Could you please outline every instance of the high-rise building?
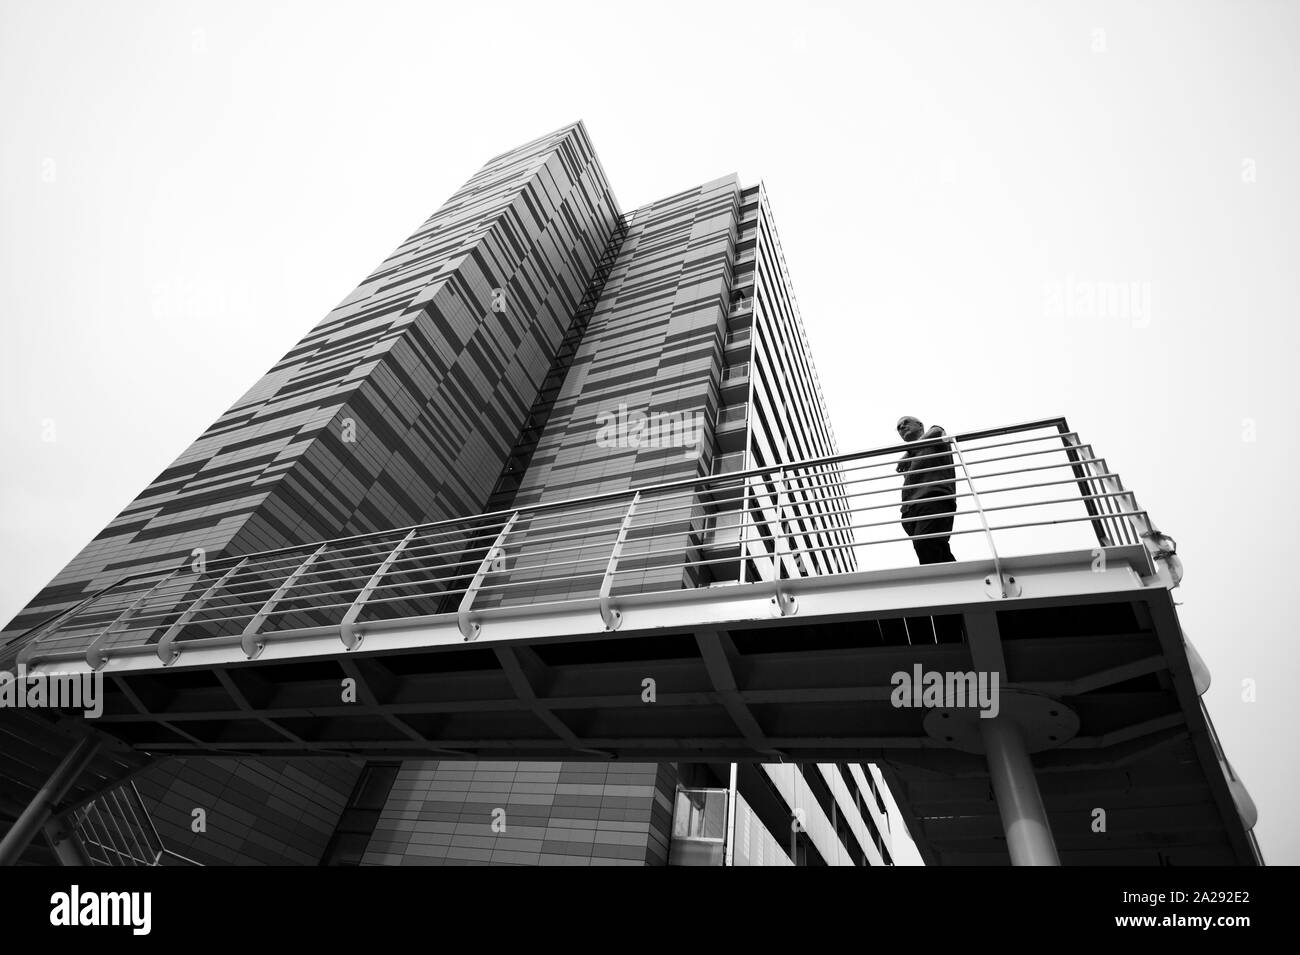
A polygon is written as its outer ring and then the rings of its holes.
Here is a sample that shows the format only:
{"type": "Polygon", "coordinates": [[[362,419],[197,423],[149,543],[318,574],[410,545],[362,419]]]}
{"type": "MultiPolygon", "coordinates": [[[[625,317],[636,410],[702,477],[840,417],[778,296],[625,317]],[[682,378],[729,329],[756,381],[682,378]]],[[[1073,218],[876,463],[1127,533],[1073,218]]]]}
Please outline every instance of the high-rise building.
{"type": "MultiPolygon", "coordinates": [[[[832,455],[836,448],[766,194],[729,175],[623,214],[614,197],[581,122],[491,160],[100,533],[4,631],[0,665],[14,661],[30,629],[130,572],[182,570],[195,562],[578,496],[638,488],[832,455]]],[[[306,761],[193,759],[160,763],[135,783],[168,848],[203,863],[598,863],[875,864],[891,862],[890,802],[875,767],[846,763],[809,764],[498,762],[443,759],[357,764],[327,757],[306,761]],[[205,809],[206,832],[190,827],[194,807],[205,809]]],[[[761,484],[705,515],[656,497],[654,549],[677,548],[678,558],[659,562],[633,534],[627,546],[643,558],[627,589],[722,585],[852,569],[853,550],[835,473],[805,472],[761,484]],[[683,570],[685,551],[700,557],[683,570]]],[[[569,540],[480,599],[485,606],[563,598],[587,558],[569,540]]],[[[513,532],[536,548],[551,532],[545,514],[534,514],[513,532]]]]}

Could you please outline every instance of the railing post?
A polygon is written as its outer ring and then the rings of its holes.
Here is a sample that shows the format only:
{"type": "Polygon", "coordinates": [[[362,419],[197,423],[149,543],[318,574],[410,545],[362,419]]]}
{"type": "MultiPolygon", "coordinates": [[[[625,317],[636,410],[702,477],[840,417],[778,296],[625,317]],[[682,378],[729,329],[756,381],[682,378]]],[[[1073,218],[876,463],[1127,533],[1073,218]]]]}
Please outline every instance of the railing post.
{"type": "Polygon", "coordinates": [[[355,624],[365,604],[393,563],[416,533],[417,528],[412,528],[384,559],[354,600],[339,625],[340,637],[347,650],[354,650],[361,643],[362,635],[355,624]]]}
{"type": "Polygon", "coordinates": [[[612,589],[616,570],[633,516],[641,497],[641,491],[636,491],[623,516],[600,587],[599,596],[600,614],[607,630],[613,631],[618,629],[622,621],[622,614],[612,606],[612,589]]]}
{"type": "Polygon", "coordinates": [[[180,652],[173,647],[177,636],[207,601],[237,573],[247,561],[246,557],[241,559],[230,568],[184,611],[180,617],[165,633],[157,645],[157,655],[164,665],[171,665],[178,657],[180,652]]]}
{"type": "Polygon", "coordinates": [[[265,640],[257,639],[261,627],[279,602],[283,599],[297,582],[326,549],[328,543],[322,543],[300,564],[290,574],[250,620],[241,634],[241,646],[247,658],[251,660],[259,656],[265,646],[265,640]]]}
{"type": "Polygon", "coordinates": [[[738,559],[739,563],[737,581],[742,584],[747,582],[746,566],[747,560],[748,529],[750,521],[751,478],[745,477],[740,479],[740,488],[741,492],[738,504],[738,559]]]}
{"type": "Polygon", "coordinates": [[[85,654],[86,663],[96,671],[104,666],[108,658],[104,651],[104,645],[113,634],[122,631],[143,605],[164,583],[173,579],[180,573],[179,567],[157,581],[113,621],[88,647],[85,654]]]}
{"type": "Polygon", "coordinates": [[[1140,543],[1140,539],[1131,519],[1122,515],[1125,509],[1124,496],[1131,497],[1118,478],[1106,476],[1107,466],[1105,459],[1099,459],[1098,475],[1095,479],[1101,493],[1107,495],[1109,520],[1112,531],[1108,536],[1113,539],[1117,546],[1136,543],[1140,543]]]}
{"type": "Polygon", "coordinates": [[[1091,500],[1093,476],[1086,458],[1094,457],[1091,446],[1082,445],[1077,435],[1062,428],[1060,435],[1077,482],[1087,512],[1094,517],[1093,524],[1094,531],[1102,547],[1114,546],[1115,542],[1106,525],[1103,502],[1091,500]]]}
{"type": "Polygon", "coordinates": [[[481,630],[481,626],[470,618],[470,613],[474,599],[493,563],[504,557],[504,544],[518,517],[519,512],[515,511],[505,523],[491,545],[466,589],[458,608],[458,627],[466,642],[477,638],[481,630]]]}
{"type": "Polygon", "coordinates": [[[133,575],[128,575],[117,580],[49,618],[18,639],[23,645],[16,662],[21,665],[28,666],[39,656],[37,652],[39,645],[58,627],[75,618],[97,600],[129,579],[133,575]]]}
{"type": "Polygon", "coordinates": [[[992,557],[997,584],[990,578],[985,578],[986,594],[996,599],[1020,596],[1020,588],[1013,577],[1004,576],[989,523],[974,485],[968,468],[956,437],[949,437],[948,440],[957,459],[977,510],[992,557]]]}
{"type": "Polygon", "coordinates": [[[783,557],[790,551],[785,537],[786,531],[784,517],[785,469],[780,467],[776,473],[774,484],[775,491],[774,500],[776,515],[773,554],[773,591],[770,602],[777,615],[784,617],[797,613],[797,600],[783,585],[782,575],[783,565],[783,557]]]}

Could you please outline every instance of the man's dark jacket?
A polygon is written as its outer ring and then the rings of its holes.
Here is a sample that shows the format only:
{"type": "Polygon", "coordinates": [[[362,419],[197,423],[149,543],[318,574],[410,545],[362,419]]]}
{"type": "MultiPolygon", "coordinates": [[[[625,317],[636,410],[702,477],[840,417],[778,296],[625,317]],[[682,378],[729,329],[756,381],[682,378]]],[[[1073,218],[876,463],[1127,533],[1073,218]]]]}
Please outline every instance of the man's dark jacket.
{"type": "Polygon", "coordinates": [[[904,519],[935,511],[955,510],[956,481],[953,458],[949,450],[950,445],[946,442],[931,440],[946,435],[943,428],[936,425],[928,429],[908,450],[896,469],[904,475],[902,515],[904,519]],[[929,507],[922,507],[918,502],[935,497],[950,497],[948,501],[935,502],[929,507]]]}

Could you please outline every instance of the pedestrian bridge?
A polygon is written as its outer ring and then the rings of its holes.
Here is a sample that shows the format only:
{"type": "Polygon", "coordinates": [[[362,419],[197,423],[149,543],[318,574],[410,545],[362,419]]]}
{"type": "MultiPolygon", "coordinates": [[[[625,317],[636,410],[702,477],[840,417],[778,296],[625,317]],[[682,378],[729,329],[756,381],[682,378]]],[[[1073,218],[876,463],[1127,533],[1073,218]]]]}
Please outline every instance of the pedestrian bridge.
{"type": "Polygon", "coordinates": [[[1112,467],[1059,418],[948,436],[957,479],[951,563],[919,567],[899,523],[900,445],[757,470],[739,470],[724,456],[708,477],[246,555],[222,555],[120,580],[0,651],[0,669],[102,674],[105,711],[94,721],[67,714],[0,714],[6,789],[30,799],[76,737],[100,741],[65,800],[74,802],[150,755],[349,756],[379,758],[877,762],[927,863],[1258,864],[1254,807],[1223,752],[1201,699],[1210,676],[1181,629],[1170,593],[1183,573],[1173,540],[1160,532],[1112,467]],[[918,706],[895,692],[901,674],[998,678],[997,716],[950,698],[918,706]]]}

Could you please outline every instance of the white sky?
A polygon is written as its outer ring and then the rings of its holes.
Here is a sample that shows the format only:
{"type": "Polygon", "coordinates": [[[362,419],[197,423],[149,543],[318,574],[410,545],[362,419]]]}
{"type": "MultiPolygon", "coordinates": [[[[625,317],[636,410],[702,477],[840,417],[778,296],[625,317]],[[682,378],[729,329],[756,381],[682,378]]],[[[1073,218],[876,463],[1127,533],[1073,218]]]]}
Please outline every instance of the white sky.
{"type": "Polygon", "coordinates": [[[892,444],[894,419],[907,412],[955,431],[1062,414],[1115,466],[1185,557],[1182,621],[1215,675],[1207,700],[1227,750],[1261,810],[1258,833],[1268,862],[1300,863],[1300,831],[1290,813],[1300,774],[1296,750],[1297,631],[1289,614],[1297,524],[1292,493],[1298,305],[1300,6],[1282,2],[758,4],[336,3],[0,2],[0,410],[0,617],[7,620],[115,514],[491,155],[582,117],[625,209],[736,170],[746,182],[765,180],[842,449],[892,444]],[[1065,285],[1133,289],[1140,315],[1049,295],[1065,285]],[[1256,703],[1242,700],[1246,680],[1256,680],[1256,703]]]}

